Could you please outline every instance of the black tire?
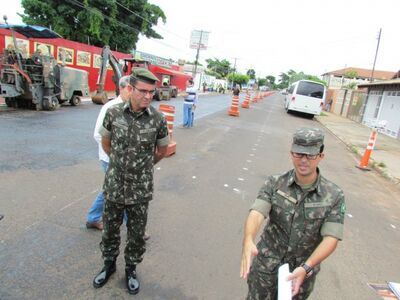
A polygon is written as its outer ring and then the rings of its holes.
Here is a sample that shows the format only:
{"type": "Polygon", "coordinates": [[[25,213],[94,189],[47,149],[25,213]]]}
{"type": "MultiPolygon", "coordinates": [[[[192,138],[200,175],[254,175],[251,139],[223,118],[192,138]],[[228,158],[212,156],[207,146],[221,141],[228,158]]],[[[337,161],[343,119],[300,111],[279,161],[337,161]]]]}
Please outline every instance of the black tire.
{"type": "Polygon", "coordinates": [[[79,96],[75,95],[73,95],[70,101],[71,106],[76,106],[80,104],[81,102],[81,100],[79,96]]]}
{"type": "Polygon", "coordinates": [[[173,90],[172,91],[172,95],[171,96],[172,98],[176,98],[177,96],[177,90],[175,89],[173,90]]]}
{"type": "Polygon", "coordinates": [[[7,97],[6,99],[5,97],[5,102],[8,108],[9,107],[16,107],[16,100],[12,98],[7,97]]]}

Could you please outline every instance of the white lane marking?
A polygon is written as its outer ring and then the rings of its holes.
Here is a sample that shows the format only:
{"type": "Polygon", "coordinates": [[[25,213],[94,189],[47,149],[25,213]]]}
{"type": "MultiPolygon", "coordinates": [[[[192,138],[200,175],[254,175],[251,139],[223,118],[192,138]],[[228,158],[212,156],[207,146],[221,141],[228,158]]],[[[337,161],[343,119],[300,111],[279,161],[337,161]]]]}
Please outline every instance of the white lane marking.
{"type": "Polygon", "coordinates": [[[233,188],[233,191],[237,193],[240,193],[240,190],[236,188],[233,188]]]}
{"type": "Polygon", "coordinates": [[[246,160],[246,162],[251,163],[253,161],[249,160],[246,160]]]}
{"type": "Polygon", "coordinates": [[[392,224],[390,224],[393,229],[396,229],[396,226],[392,224]]]}
{"type": "Polygon", "coordinates": [[[245,167],[241,168],[246,171],[249,169],[245,167]]]}
{"type": "Polygon", "coordinates": [[[196,176],[192,176],[192,179],[196,179],[196,176]]]}
{"type": "Polygon", "coordinates": [[[353,218],[353,215],[352,214],[348,214],[347,215],[349,218],[353,218]]]}
{"type": "Polygon", "coordinates": [[[160,167],[155,168],[158,170],[159,170],[162,168],[160,167]]]}
{"type": "Polygon", "coordinates": [[[244,178],[238,177],[240,178],[236,178],[240,181],[244,181],[244,178]]]}
{"type": "Polygon", "coordinates": [[[229,187],[229,185],[228,184],[224,184],[224,187],[229,187]]]}

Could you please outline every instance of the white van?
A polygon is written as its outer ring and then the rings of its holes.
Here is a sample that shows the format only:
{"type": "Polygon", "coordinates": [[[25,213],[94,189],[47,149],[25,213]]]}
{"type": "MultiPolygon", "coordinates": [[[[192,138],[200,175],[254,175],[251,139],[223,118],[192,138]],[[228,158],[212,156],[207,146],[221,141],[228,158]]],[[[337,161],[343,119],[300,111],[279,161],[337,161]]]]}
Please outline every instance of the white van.
{"type": "Polygon", "coordinates": [[[312,116],[320,114],[323,106],[326,93],[326,89],[324,85],[318,82],[307,80],[301,80],[292,84],[288,89],[287,94],[285,100],[285,108],[287,112],[296,111],[306,113],[312,116]]]}

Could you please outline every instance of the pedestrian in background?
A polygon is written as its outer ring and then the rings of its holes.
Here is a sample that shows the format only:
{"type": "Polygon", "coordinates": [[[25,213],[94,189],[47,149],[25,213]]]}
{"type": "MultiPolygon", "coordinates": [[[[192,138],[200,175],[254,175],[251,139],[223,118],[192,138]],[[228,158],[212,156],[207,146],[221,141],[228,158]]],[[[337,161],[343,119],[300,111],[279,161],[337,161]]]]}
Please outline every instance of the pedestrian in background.
{"type": "Polygon", "coordinates": [[[301,128],[294,135],[290,155],[295,168],[281,175],[271,176],[267,178],[250,210],[245,226],[240,273],[242,278],[247,278],[249,289],[247,299],[277,299],[278,269],[282,264],[288,263],[291,273],[288,278],[292,283],[292,295],[297,299],[307,299],[313,289],[317,273],[320,269],[320,263],[330,255],[335,249],[339,240],[343,239],[343,228],[345,209],[344,194],[339,187],[322,176],[317,164],[324,158],[324,136],[321,130],[314,128],[301,128]],[[256,247],[254,240],[265,218],[269,218],[269,222],[265,227],[256,247]],[[251,256],[255,257],[251,265],[251,256]]]}
{"type": "Polygon", "coordinates": [[[146,68],[135,68],[130,78],[130,84],[133,89],[128,102],[119,104],[112,107],[106,113],[103,124],[99,131],[102,137],[102,145],[104,150],[110,157],[109,166],[105,177],[104,192],[105,197],[103,219],[104,227],[100,247],[105,265],[93,281],[94,288],[99,288],[106,284],[109,278],[116,270],[116,259],[119,254],[120,238],[120,228],[125,210],[128,216],[127,227],[127,242],[125,248],[125,272],[127,289],[130,294],[138,294],[140,286],[135,267],[143,260],[143,256],[146,250],[144,236],[147,220],[149,202],[153,196],[153,181],[154,165],[165,156],[169,142],[167,123],[165,117],[153,107],[150,104],[155,91],[157,77],[146,68]]]}
{"type": "MultiPolygon", "coordinates": [[[[119,81],[119,89],[120,93],[117,98],[107,102],[101,109],[97,118],[93,136],[98,144],[98,155],[100,163],[101,168],[105,174],[107,170],[109,162],[109,157],[104,151],[101,144],[101,136],[99,130],[103,123],[104,118],[106,113],[109,108],[115,105],[126,101],[129,99],[129,95],[132,91],[132,86],[129,85],[130,76],[123,76],[119,81]]],[[[92,204],[87,215],[87,219],[86,226],[89,229],[95,229],[102,230],[103,228],[102,217],[103,211],[104,195],[102,189],[97,195],[92,204]]]]}
{"type": "Polygon", "coordinates": [[[240,92],[240,90],[237,84],[233,90],[233,95],[235,96],[239,96],[240,92]]]}
{"type": "Polygon", "coordinates": [[[326,103],[325,108],[326,111],[329,112],[330,112],[333,101],[333,99],[331,98],[329,98],[326,103]]]}
{"type": "Polygon", "coordinates": [[[196,88],[194,87],[194,83],[192,79],[191,78],[188,82],[188,86],[186,89],[186,93],[184,97],[183,114],[184,112],[183,119],[183,127],[187,127],[188,128],[193,126],[194,116],[194,111],[196,107],[198,100],[198,92],[196,88]]]}

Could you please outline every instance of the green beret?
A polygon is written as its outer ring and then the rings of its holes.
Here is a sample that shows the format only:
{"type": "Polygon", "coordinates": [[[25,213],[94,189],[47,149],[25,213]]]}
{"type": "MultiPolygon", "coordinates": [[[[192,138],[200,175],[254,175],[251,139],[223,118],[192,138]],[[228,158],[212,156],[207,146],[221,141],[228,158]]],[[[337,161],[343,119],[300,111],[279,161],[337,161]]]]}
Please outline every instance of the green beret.
{"type": "Polygon", "coordinates": [[[132,72],[131,76],[138,80],[148,83],[153,84],[155,84],[156,81],[159,81],[159,79],[151,72],[147,69],[145,68],[134,68],[132,71],[132,72]]]}
{"type": "Polygon", "coordinates": [[[307,154],[314,155],[320,153],[320,149],[324,142],[324,135],[323,131],[317,128],[300,128],[294,133],[293,137],[293,141],[291,149],[292,152],[302,153],[307,154]]]}

